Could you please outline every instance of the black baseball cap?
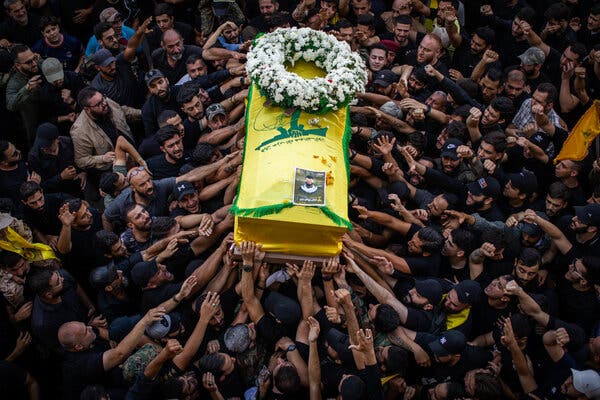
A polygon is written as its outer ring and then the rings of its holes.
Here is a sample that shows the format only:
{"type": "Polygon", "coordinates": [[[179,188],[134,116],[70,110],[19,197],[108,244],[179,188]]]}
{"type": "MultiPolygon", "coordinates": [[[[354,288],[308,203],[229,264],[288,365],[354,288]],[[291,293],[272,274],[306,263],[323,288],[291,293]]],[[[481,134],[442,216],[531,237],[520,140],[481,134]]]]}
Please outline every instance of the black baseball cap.
{"type": "Polygon", "coordinates": [[[510,181],[512,186],[517,189],[522,193],[529,195],[535,192],[538,188],[538,184],[536,176],[531,172],[527,170],[522,170],[521,172],[508,174],[508,177],[510,181]]]}
{"type": "Polygon", "coordinates": [[[178,201],[182,200],[183,197],[188,194],[192,194],[196,192],[196,190],[194,186],[191,182],[186,181],[182,181],[178,183],[177,183],[173,191],[173,198],[174,198],[178,201]]]}
{"type": "Polygon", "coordinates": [[[136,264],[131,271],[131,277],[133,282],[139,287],[144,288],[148,285],[149,280],[158,272],[158,268],[155,260],[142,262],[136,264]]]}
{"type": "Polygon", "coordinates": [[[492,177],[486,177],[478,179],[478,180],[467,185],[468,191],[475,196],[483,195],[487,197],[491,197],[496,198],[500,195],[501,191],[500,186],[498,180],[492,177]]]}
{"type": "Polygon", "coordinates": [[[583,224],[595,226],[600,228],[600,204],[588,204],[584,206],[576,206],[574,207],[576,214],[578,218],[583,224]]]}
{"type": "Polygon", "coordinates": [[[398,81],[398,77],[395,73],[390,70],[380,70],[376,75],[374,80],[373,81],[373,85],[375,85],[383,87],[388,87],[389,85],[398,81]]]}
{"type": "Polygon", "coordinates": [[[144,78],[145,80],[146,85],[149,86],[154,80],[159,78],[163,78],[164,76],[163,72],[158,69],[152,69],[146,73],[144,78]]]}
{"type": "Polygon", "coordinates": [[[479,297],[481,292],[480,284],[475,281],[471,280],[463,280],[454,286],[459,301],[464,304],[468,304],[472,305],[478,302],[479,297]]]}
{"type": "Polygon", "coordinates": [[[277,292],[270,292],[265,301],[265,311],[270,312],[274,317],[285,325],[290,326],[296,326],[302,317],[302,313],[298,303],[290,298],[277,292]]]}
{"type": "Polygon", "coordinates": [[[39,148],[44,148],[48,147],[58,138],[60,134],[57,126],[53,124],[49,123],[43,123],[37,128],[35,142],[33,144],[39,148]]]}
{"type": "Polygon", "coordinates": [[[450,355],[461,354],[464,350],[466,346],[466,338],[463,333],[457,330],[449,330],[444,332],[441,337],[430,343],[428,345],[431,350],[435,356],[446,356],[450,355]]]}
{"type": "Polygon", "coordinates": [[[441,301],[442,295],[442,289],[441,285],[437,280],[433,279],[426,279],[424,280],[415,280],[415,288],[418,294],[428,299],[429,303],[435,306],[441,301]]]}
{"type": "Polygon", "coordinates": [[[445,141],[445,142],[442,148],[440,157],[447,157],[453,159],[451,160],[456,160],[459,158],[457,154],[457,150],[459,146],[463,145],[463,143],[459,140],[454,138],[450,138],[445,141]]]}
{"type": "Polygon", "coordinates": [[[93,287],[97,289],[104,289],[108,285],[112,283],[118,276],[117,269],[115,265],[111,262],[110,264],[98,267],[91,271],[89,277],[90,282],[93,287]]]}

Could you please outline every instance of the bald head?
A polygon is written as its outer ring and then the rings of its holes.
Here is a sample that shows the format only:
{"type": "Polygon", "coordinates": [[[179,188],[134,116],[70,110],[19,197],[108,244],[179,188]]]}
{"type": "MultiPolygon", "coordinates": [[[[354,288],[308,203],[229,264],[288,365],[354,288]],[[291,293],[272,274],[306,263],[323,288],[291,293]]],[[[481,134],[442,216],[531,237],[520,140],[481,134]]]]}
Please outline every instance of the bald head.
{"type": "Polygon", "coordinates": [[[179,33],[176,30],[170,29],[164,32],[162,36],[161,45],[170,60],[175,62],[181,60],[183,53],[184,47],[183,43],[183,39],[179,33]]]}
{"type": "Polygon", "coordinates": [[[70,351],[76,350],[78,346],[82,345],[82,340],[85,336],[87,329],[86,325],[81,322],[76,321],[72,321],[62,324],[58,331],[58,338],[59,342],[64,349],[70,351]]]}

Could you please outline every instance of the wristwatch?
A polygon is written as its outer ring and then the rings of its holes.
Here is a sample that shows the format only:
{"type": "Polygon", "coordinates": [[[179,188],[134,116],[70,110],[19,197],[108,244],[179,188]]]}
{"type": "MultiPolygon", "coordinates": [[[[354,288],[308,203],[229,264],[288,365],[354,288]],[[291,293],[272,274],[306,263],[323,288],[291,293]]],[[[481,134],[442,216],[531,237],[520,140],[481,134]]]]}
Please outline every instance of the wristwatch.
{"type": "Polygon", "coordinates": [[[253,266],[251,265],[243,265],[242,269],[244,270],[242,271],[248,272],[252,272],[253,270],[253,266]]]}
{"type": "Polygon", "coordinates": [[[294,344],[290,344],[292,345],[289,345],[286,351],[286,352],[290,352],[296,350],[296,345],[294,344]]]}

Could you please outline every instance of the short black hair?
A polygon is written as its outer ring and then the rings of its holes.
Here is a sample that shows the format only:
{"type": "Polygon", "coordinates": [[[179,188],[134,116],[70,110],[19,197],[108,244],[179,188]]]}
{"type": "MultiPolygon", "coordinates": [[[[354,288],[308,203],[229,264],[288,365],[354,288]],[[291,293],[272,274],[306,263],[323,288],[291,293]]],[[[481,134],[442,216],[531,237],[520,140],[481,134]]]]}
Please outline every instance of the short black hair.
{"type": "Polygon", "coordinates": [[[16,44],[10,48],[10,52],[13,62],[16,61],[19,55],[20,54],[30,50],[31,49],[27,46],[23,44],[16,44]]]}
{"type": "Polygon", "coordinates": [[[387,304],[380,304],[377,308],[373,322],[376,332],[387,333],[391,332],[401,325],[400,317],[397,311],[391,306],[387,304]]]}
{"type": "Polygon", "coordinates": [[[450,233],[452,240],[457,247],[463,251],[468,258],[471,252],[475,249],[475,242],[476,242],[474,234],[470,231],[462,228],[458,228],[451,231],[450,233]]]}
{"type": "Polygon", "coordinates": [[[561,199],[565,201],[569,201],[571,197],[571,192],[569,188],[565,184],[560,181],[556,181],[549,186],[547,194],[552,198],[557,199],[561,199]]]}
{"type": "Polygon", "coordinates": [[[367,13],[362,15],[358,17],[357,21],[357,25],[362,25],[367,26],[371,29],[375,29],[375,16],[367,13]]]}
{"type": "Polygon", "coordinates": [[[391,345],[388,351],[388,355],[385,361],[386,373],[387,374],[397,373],[404,377],[408,363],[409,356],[407,351],[399,346],[391,345]]]}
{"type": "Polygon", "coordinates": [[[94,35],[98,41],[102,40],[102,37],[103,33],[104,33],[110,29],[114,29],[112,23],[108,22],[104,21],[106,22],[100,22],[94,26],[94,35]]]}
{"type": "Polygon", "coordinates": [[[375,49],[380,49],[384,51],[385,51],[386,56],[387,55],[389,51],[387,47],[384,45],[380,43],[376,43],[368,48],[368,52],[369,54],[375,49]]]}
{"type": "Polygon", "coordinates": [[[90,105],[89,101],[92,97],[98,93],[97,89],[91,86],[87,86],[80,90],[80,91],[77,97],[77,101],[81,106],[86,107],[90,105]]]}
{"type": "Polygon", "coordinates": [[[482,26],[475,29],[473,34],[478,36],[486,42],[486,45],[490,45],[494,43],[495,43],[495,31],[490,28],[486,26],[482,26]]]}
{"type": "Polygon", "coordinates": [[[539,251],[534,248],[527,247],[523,247],[520,252],[518,257],[518,261],[519,261],[523,264],[528,267],[532,267],[537,265],[541,265],[541,255],[539,251]]]}
{"type": "Polygon", "coordinates": [[[489,103],[492,108],[500,113],[500,118],[506,121],[510,120],[512,115],[514,112],[514,106],[512,101],[510,98],[503,96],[497,96],[489,103]]]}
{"type": "Polygon", "coordinates": [[[191,82],[188,82],[182,85],[177,95],[176,100],[180,105],[191,102],[194,96],[198,96],[198,89],[197,85],[191,82]]]}
{"type": "Polygon", "coordinates": [[[50,280],[54,272],[53,270],[47,269],[43,269],[30,276],[28,282],[30,288],[34,293],[38,295],[42,295],[50,289],[50,280]]]}
{"type": "Polygon", "coordinates": [[[20,197],[23,200],[25,200],[39,191],[42,191],[42,187],[37,183],[33,181],[27,181],[22,183],[19,189],[20,197]]]}
{"type": "Polygon", "coordinates": [[[119,236],[113,232],[105,230],[99,230],[94,236],[94,246],[104,254],[108,254],[111,252],[111,248],[119,241],[119,236]]]}
{"type": "Polygon", "coordinates": [[[502,71],[496,68],[489,68],[485,74],[484,77],[486,77],[492,81],[494,82],[498,82],[503,83],[503,76],[502,71]]]}
{"type": "Polygon", "coordinates": [[[493,131],[488,133],[483,136],[482,141],[483,141],[489,144],[493,147],[495,151],[500,153],[505,151],[507,147],[507,143],[505,133],[498,131],[493,131]]]}
{"type": "Polygon", "coordinates": [[[191,156],[191,160],[194,165],[199,166],[207,165],[215,154],[217,149],[211,144],[203,142],[199,142],[196,146],[193,151],[191,156]]]}
{"type": "Polygon", "coordinates": [[[223,373],[222,368],[225,362],[224,357],[218,353],[204,355],[200,358],[198,366],[200,370],[204,373],[209,372],[217,379],[221,377],[223,373]]]}
{"type": "Polygon", "coordinates": [[[528,6],[520,9],[515,16],[515,18],[519,18],[521,20],[528,22],[532,27],[535,23],[535,19],[536,13],[534,9],[528,6]]]}
{"type": "Polygon", "coordinates": [[[412,25],[412,19],[410,16],[406,15],[400,15],[394,19],[394,25],[399,24],[412,25]]]}
{"type": "Polygon", "coordinates": [[[178,137],[180,134],[179,129],[175,126],[167,124],[159,129],[155,134],[154,136],[157,142],[162,146],[166,141],[171,139],[177,135],[178,137]]]}
{"type": "Polygon", "coordinates": [[[558,97],[558,93],[556,88],[552,83],[546,82],[542,82],[544,83],[541,83],[537,86],[536,91],[547,94],[546,101],[546,103],[554,103],[558,97]]]}
{"type": "Polygon", "coordinates": [[[165,238],[167,234],[178,222],[173,218],[168,216],[164,216],[162,217],[156,217],[152,220],[151,229],[151,235],[154,240],[165,238]]]}
{"type": "Polygon", "coordinates": [[[100,176],[99,183],[99,189],[105,193],[110,195],[114,197],[116,191],[119,175],[115,172],[105,172],[100,176]]]}
{"type": "Polygon", "coordinates": [[[153,15],[154,17],[165,14],[169,16],[169,17],[173,17],[174,16],[174,12],[172,7],[167,3],[158,3],[155,7],[153,11],[153,15]]]}
{"type": "Polygon", "coordinates": [[[546,21],[554,20],[558,21],[565,20],[569,20],[571,13],[570,8],[561,2],[552,4],[548,7],[544,13],[544,17],[546,21]]]}
{"type": "Polygon", "coordinates": [[[438,251],[442,247],[444,240],[442,234],[435,229],[431,227],[422,227],[418,232],[418,236],[422,243],[422,251],[430,253],[438,251]]]}
{"type": "Polygon", "coordinates": [[[168,120],[173,118],[179,114],[175,111],[171,110],[164,110],[158,115],[157,120],[158,125],[162,128],[164,126],[168,125],[167,122],[168,120]]]}
{"type": "Polygon", "coordinates": [[[289,394],[296,393],[300,389],[301,385],[300,377],[296,368],[292,365],[284,365],[279,368],[276,375],[273,378],[273,382],[275,387],[284,394],[289,394]]]}
{"type": "Polygon", "coordinates": [[[39,25],[42,32],[49,26],[59,26],[60,28],[60,21],[57,17],[53,16],[42,16],[40,20],[40,24],[39,25]]]}
{"type": "Polygon", "coordinates": [[[186,60],[186,65],[190,65],[200,60],[201,61],[204,63],[205,63],[203,58],[200,55],[196,54],[191,54],[186,60]]]}
{"type": "Polygon", "coordinates": [[[495,228],[491,228],[485,229],[481,232],[480,238],[482,243],[488,242],[494,245],[497,250],[502,249],[506,247],[506,239],[503,231],[499,229],[495,228]]]}
{"type": "Polygon", "coordinates": [[[20,261],[23,257],[20,255],[11,251],[3,250],[4,251],[0,251],[0,268],[6,269],[12,267],[20,261]]]}

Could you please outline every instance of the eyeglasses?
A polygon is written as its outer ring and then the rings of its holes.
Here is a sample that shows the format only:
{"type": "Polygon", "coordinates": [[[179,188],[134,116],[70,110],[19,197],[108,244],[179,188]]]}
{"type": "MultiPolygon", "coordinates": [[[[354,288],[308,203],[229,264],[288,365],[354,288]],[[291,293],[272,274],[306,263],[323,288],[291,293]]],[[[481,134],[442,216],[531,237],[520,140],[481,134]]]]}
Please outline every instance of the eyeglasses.
{"type": "Polygon", "coordinates": [[[106,97],[104,96],[102,96],[100,100],[95,104],[93,105],[89,105],[90,108],[94,108],[104,104],[106,103],[106,97]]]}

